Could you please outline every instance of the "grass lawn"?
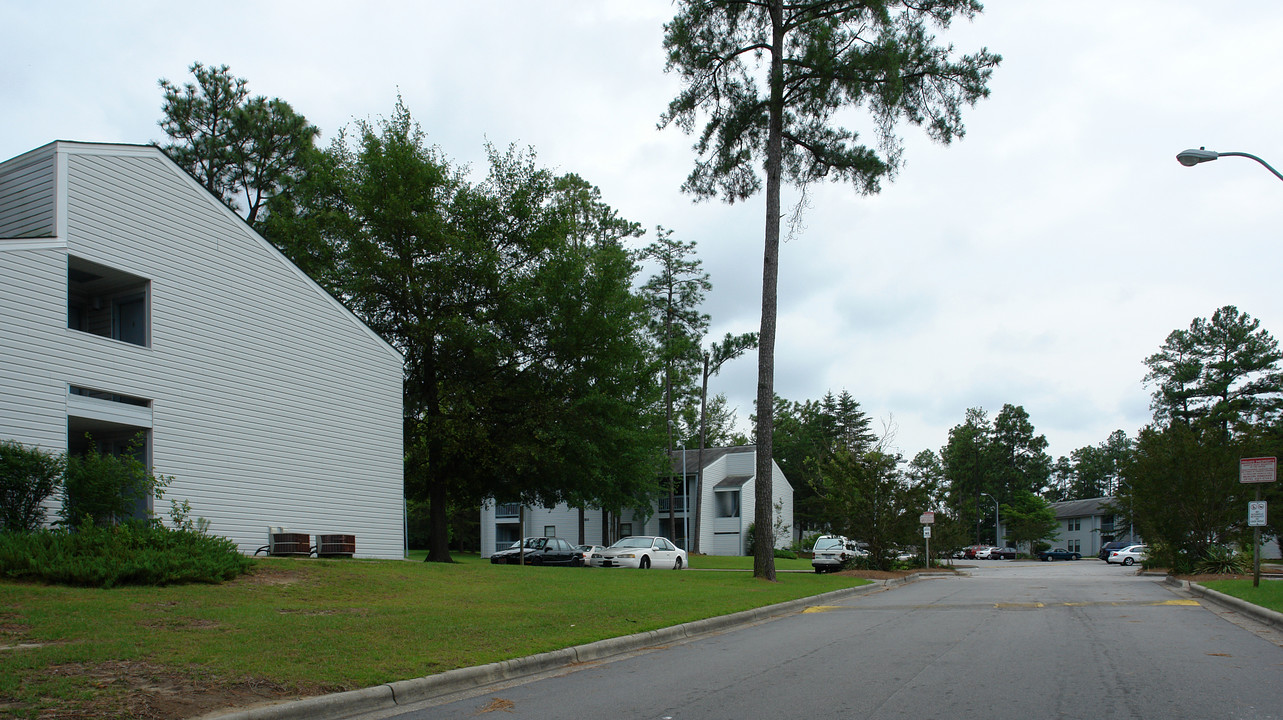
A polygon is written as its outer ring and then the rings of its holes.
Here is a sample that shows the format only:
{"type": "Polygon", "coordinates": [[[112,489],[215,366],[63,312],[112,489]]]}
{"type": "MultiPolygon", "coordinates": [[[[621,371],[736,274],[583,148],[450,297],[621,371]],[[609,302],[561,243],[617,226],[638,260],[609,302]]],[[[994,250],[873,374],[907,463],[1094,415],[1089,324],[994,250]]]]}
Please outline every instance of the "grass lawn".
{"type": "Polygon", "coordinates": [[[267,698],[353,689],[551,650],[715,616],[867,583],[859,578],[782,572],[777,583],[758,582],[749,574],[498,566],[465,554],[449,565],[408,561],[259,559],[252,574],[225,584],[102,590],[0,581],[0,645],[11,649],[0,650],[0,717],[182,717],[200,714],[239,700],[232,688],[259,689],[267,698]],[[165,683],[196,699],[195,708],[137,703],[165,683]],[[208,693],[210,702],[200,703],[201,689],[208,693]]]}
{"type": "Polygon", "coordinates": [[[1258,587],[1253,587],[1251,579],[1237,579],[1235,580],[1218,580],[1199,582],[1203,586],[1277,612],[1283,612],[1283,581],[1263,579],[1258,587]]]}
{"type": "MultiPolygon", "coordinates": [[[[696,555],[690,558],[690,567],[696,569],[730,569],[752,571],[755,559],[751,556],[716,556],[696,555]]],[[[792,570],[803,570],[809,572],[814,571],[809,558],[790,559],[784,558],[775,558],[775,566],[777,571],[792,570]]]]}

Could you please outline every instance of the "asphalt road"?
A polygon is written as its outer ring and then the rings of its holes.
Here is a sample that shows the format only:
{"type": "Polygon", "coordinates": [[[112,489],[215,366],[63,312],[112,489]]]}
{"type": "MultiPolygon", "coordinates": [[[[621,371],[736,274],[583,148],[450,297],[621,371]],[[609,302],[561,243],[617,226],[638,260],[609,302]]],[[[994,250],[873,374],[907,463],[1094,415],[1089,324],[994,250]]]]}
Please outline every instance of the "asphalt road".
{"type": "Polygon", "coordinates": [[[670,720],[773,718],[816,720],[827,718],[934,718],[998,720],[1152,718],[1283,718],[1283,649],[1277,634],[1240,626],[1153,578],[1091,559],[1074,562],[982,562],[970,577],[926,579],[763,623],[601,663],[594,663],[381,716],[409,720],[445,718],[609,718],[670,720]]]}

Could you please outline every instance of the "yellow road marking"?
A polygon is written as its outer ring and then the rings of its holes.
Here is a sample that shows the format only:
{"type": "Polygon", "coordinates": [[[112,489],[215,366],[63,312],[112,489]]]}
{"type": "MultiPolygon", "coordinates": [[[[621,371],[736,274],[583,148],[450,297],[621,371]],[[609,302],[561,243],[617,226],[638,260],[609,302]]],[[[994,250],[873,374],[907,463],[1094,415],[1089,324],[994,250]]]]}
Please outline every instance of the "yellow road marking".
{"type": "Polygon", "coordinates": [[[814,613],[825,612],[833,610],[841,609],[840,606],[809,606],[803,610],[803,613],[814,613]]]}
{"type": "Polygon", "coordinates": [[[1032,603],[996,603],[995,607],[1000,609],[1013,608],[1041,608],[1046,607],[1044,603],[1038,602],[1034,602],[1032,603]]]}
{"type": "Polygon", "coordinates": [[[1198,600],[1188,599],[1176,599],[1174,600],[1169,600],[1156,603],[1156,605],[1179,606],[1198,606],[1199,604],[1198,600]]]}

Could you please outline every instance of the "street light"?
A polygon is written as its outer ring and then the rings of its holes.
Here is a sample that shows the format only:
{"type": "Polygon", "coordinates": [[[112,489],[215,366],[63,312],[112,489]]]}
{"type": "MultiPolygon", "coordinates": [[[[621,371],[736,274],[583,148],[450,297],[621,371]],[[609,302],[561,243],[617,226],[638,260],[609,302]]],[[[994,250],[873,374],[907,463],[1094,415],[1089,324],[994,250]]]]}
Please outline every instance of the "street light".
{"type": "Polygon", "coordinates": [[[981,495],[990,497],[994,501],[995,507],[995,545],[997,545],[1000,540],[999,536],[1000,530],[999,507],[998,502],[993,496],[988,493],[983,493],[982,491],[981,495]]]}
{"type": "Polygon", "coordinates": [[[1231,156],[1236,157],[1246,157],[1256,161],[1262,165],[1282,181],[1283,175],[1262,159],[1252,154],[1240,152],[1223,152],[1209,151],[1201,147],[1197,149],[1188,149],[1179,153],[1176,157],[1181,164],[1187,167],[1192,167],[1201,163],[1213,161],[1221,157],[1231,156]]]}

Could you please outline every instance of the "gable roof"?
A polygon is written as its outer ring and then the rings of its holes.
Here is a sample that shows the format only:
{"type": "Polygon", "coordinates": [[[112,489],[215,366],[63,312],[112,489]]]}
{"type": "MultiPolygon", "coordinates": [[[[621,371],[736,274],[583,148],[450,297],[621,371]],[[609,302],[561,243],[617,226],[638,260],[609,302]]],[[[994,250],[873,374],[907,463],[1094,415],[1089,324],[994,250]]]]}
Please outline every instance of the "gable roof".
{"type": "MultiPolygon", "coordinates": [[[[670,458],[671,462],[672,472],[679,475],[683,472],[692,473],[696,472],[699,461],[699,449],[686,449],[685,451],[677,450],[672,453],[670,458]]],[[[747,445],[745,446],[736,446],[707,448],[703,449],[703,461],[706,468],[726,455],[742,453],[752,453],[756,452],[756,446],[747,445]]]]}
{"type": "Polygon", "coordinates": [[[1050,504],[1057,519],[1062,519],[1080,517],[1086,517],[1113,514],[1113,510],[1104,507],[1115,499],[1111,497],[1102,497],[1087,499],[1057,502],[1050,504]]]}
{"type": "MultiPolygon", "coordinates": [[[[229,221],[228,230],[244,235],[288,270],[296,275],[315,292],[396,358],[399,363],[405,362],[402,353],[369,326],[341,301],[313,280],[275,246],[256,231],[238,214],[211,193],[156,145],[120,144],[57,140],[0,163],[0,208],[4,207],[6,178],[24,172],[34,164],[52,161],[57,174],[52,174],[52,191],[39,196],[39,222],[34,225],[29,221],[23,226],[14,221],[1,228],[0,237],[7,235],[30,244],[32,238],[49,238],[43,246],[57,245],[66,248],[67,183],[65,158],[72,155],[129,157],[154,159],[229,221]]],[[[28,209],[23,214],[30,215],[35,211],[28,209]]],[[[17,249],[18,243],[5,243],[17,249]]]]}

